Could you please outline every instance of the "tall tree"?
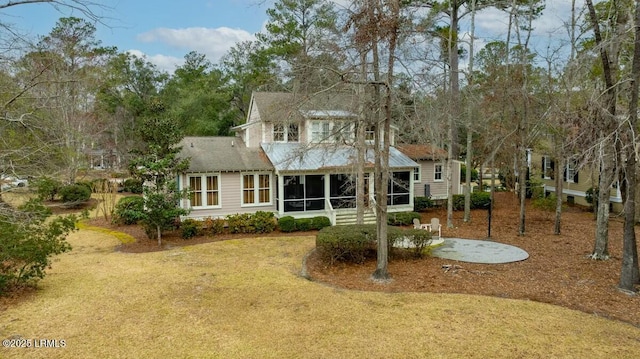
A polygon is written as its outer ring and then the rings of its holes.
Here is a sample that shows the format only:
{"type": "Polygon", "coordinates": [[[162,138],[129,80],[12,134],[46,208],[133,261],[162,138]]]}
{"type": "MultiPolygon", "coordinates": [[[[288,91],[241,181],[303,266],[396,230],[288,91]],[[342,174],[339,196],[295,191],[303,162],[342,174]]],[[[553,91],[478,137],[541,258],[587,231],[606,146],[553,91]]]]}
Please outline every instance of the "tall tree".
{"type": "Polygon", "coordinates": [[[640,283],[640,272],[635,231],[636,217],[636,203],[637,171],[636,135],[638,127],[638,106],[640,82],[640,1],[636,1],[634,21],[635,35],[633,49],[633,55],[631,77],[629,107],[629,124],[623,127],[623,143],[627,144],[624,149],[626,162],[624,168],[624,179],[622,183],[625,189],[624,208],[624,225],[623,244],[622,265],[620,279],[618,286],[624,290],[634,292],[638,290],[634,286],[640,283]]]}

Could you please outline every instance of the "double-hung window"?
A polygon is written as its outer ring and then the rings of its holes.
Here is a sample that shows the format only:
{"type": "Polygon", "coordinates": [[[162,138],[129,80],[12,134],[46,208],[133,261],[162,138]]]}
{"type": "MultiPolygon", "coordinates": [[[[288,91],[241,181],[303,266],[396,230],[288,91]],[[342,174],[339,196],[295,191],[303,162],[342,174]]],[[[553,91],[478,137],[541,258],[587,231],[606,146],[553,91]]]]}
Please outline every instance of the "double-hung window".
{"type": "Polygon", "coordinates": [[[434,167],[434,181],[443,181],[443,165],[441,164],[435,164],[434,167]]]}
{"type": "Polygon", "coordinates": [[[417,167],[415,167],[413,173],[413,181],[416,182],[421,182],[421,167],[419,166],[417,167]]]}
{"type": "Polygon", "coordinates": [[[251,174],[242,174],[242,205],[263,205],[271,203],[271,179],[270,174],[251,174]]]}
{"type": "Polygon", "coordinates": [[[330,136],[330,121],[312,121],[312,130],[311,137],[313,142],[322,142],[328,140],[330,136]]]}
{"type": "Polygon", "coordinates": [[[273,126],[273,142],[299,142],[299,133],[298,124],[291,124],[275,123],[273,126]]]}
{"type": "Polygon", "coordinates": [[[191,207],[220,207],[220,198],[219,175],[207,174],[205,175],[191,175],[188,177],[190,194],[190,199],[191,207]]]}

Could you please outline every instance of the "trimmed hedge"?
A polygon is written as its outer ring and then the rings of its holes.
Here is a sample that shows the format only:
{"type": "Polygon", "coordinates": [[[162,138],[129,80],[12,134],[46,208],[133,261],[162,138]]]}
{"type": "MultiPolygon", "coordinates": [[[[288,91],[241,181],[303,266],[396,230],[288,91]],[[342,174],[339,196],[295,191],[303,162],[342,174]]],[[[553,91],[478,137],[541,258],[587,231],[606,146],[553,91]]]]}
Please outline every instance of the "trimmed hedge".
{"type": "MultiPolygon", "coordinates": [[[[490,201],[490,192],[473,192],[470,197],[471,201],[470,205],[471,209],[484,209],[488,208],[490,201]]],[[[457,211],[460,210],[464,210],[464,194],[458,195],[453,195],[453,209],[457,211]]]]}
{"type": "Polygon", "coordinates": [[[294,217],[290,216],[285,216],[278,219],[278,226],[282,232],[292,232],[296,231],[296,225],[294,217]]]}
{"type": "Polygon", "coordinates": [[[421,218],[420,214],[416,212],[401,212],[397,213],[388,213],[388,219],[387,224],[394,226],[404,226],[413,224],[413,219],[417,218],[417,220],[421,218]]]}
{"type": "Polygon", "coordinates": [[[420,212],[425,210],[434,206],[434,203],[430,197],[414,197],[414,211],[416,212],[420,212]]]}
{"type": "Polygon", "coordinates": [[[187,218],[180,223],[181,238],[185,239],[189,239],[201,234],[202,228],[202,222],[191,218],[187,218]]]}
{"type": "MultiPolygon", "coordinates": [[[[375,224],[351,225],[326,227],[319,231],[316,237],[316,248],[322,256],[332,264],[339,261],[362,263],[371,255],[375,256],[377,236],[375,224]]],[[[390,226],[388,229],[388,246],[390,250],[396,241],[403,237],[404,230],[390,226]]]]}
{"type": "Polygon", "coordinates": [[[258,211],[251,215],[250,221],[251,227],[253,227],[255,233],[269,233],[274,231],[276,227],[275,216],[273,212],[258,211]]]}
{"type": "Polygon", "coordinates": [[[320,230],[327,227],[331,226],[331,222],[329,218],[324,216],[318,216],[311,218],[305,218],[295,219],[291,216],[285,216],[278,219],[278,226],[282,232],[306,231],[313,230],[320,230]]]}
{"type": "Polygon", "coordinates": [[[411,228],[404,231],[404,237],[406,237],[413,246],[411,250],[416,258],[420,258],[428,253],[427,249],[432,242],[432,232],[420,229],[415,229],[411,228]]]}

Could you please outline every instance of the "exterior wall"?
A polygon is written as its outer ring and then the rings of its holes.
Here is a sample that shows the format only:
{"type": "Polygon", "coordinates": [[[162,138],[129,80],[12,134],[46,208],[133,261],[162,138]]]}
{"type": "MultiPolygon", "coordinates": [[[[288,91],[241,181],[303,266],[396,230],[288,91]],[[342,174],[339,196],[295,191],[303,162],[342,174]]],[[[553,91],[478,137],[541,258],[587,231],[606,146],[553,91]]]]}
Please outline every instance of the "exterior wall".
{"type": "MultiPolygon", "coordinates": [[[[270,211],[275,212],[275,176],[272,175],[271,184],[271,204],[267,205],[258,205],[242,206],[241,202],[242,198],[242,174],[238,172],[225,172],[221,173],[211,173],[220,175],[220,208],[213,208],[193,209],[186,217],[190,218],[203,219],[209,217],[215,218],[220,217],[224,217],[231,214],[246,213],[254,213],[257,211],[270,211]]],[[[184,189],[188,184],[188,174],[182,174],[180,177],[180,189],[184,189]]],[[[190,203],[189,199],[183,199],[179,205],[183,208],[190,208],[190,203]]]]}
{"type": "MultiPolygon", "coordinates": [[[[420,182],[414,182],[415,192],[415,196],[425,196],[425,184],[430,184],[431,199],[447,199],[447,192],[446,171],[447,165],[446,161],[420,160],[421,161],[415,161],[421,165],[421,171],[420,182]],[[436,164],[442,165],[442,180],[436,181],[435,178],[435,168],[436,164]]],[[[462,194],[460,183],[460,174],[461,162],[457,161],[453,161],[452,166],[452,170],[453,194],[462,194]]]]}
{"type": "Polygon", "coordinates": [[[263,136],[263,127],[262,123],[257,106],[253,101],[251,107],[247,121],[247,127],[244,131],[244,140],[247,147],[253,148],[258,147],[263,140],[262,136],[263,136]]]}
{"type": "MultiPolygon", "coordinates": [[[[592,167],[583,167],[578,172],[578,182],[569,181],[563,180],[562,198],[566,202],[569,196],[573,197],[574,203],[586,206],[591,205],[585,199],[587,190],[593,187],[597,187],[598,183],[599,173],[592,167]]],[[[541,181],[545,192],[556,193],[556,186],[555,179],[543,178],[542,161],[542,154],[533,154],[532,159],[531,178],[536,181],[541,181]]],[[[614,211],[622,211],[622,201],[619,188],[612,188],[610,192],[610,199],[614,211]]],[[[563,171],[559,173],[562,175],[563,171]]]]}

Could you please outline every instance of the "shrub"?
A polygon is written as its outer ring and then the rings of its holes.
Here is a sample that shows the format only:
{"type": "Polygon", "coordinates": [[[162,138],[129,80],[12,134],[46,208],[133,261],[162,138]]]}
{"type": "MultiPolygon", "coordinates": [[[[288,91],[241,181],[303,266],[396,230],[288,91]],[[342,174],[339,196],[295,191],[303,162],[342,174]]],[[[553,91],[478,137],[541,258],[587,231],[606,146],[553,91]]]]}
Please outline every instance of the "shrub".
{"type": "Polygon", "coordinates": [[[13,286],[21,286],[31,284],[45,276],[45,269],[50,267],[52,263],[51,256],[71,250],[71,246],[66,241],[67,234],[75,230],[76,217],[72,216],[49,218],[52,212],[40,202],[35,200],[31,200],[17,210],[9,207],[0,212],[0,246],[1,250],[0,267],[0,293],[13,286]]]}
{"type": "Polygon", "coordinates": [[[555,212],[556,208],[556,196],[554,195],[548,195],[550,196],[539,198],[537,198],[532,201],[532,206],[537,209],[547,212],[555,212]]]}
{"type": "Polygon", "coordinates": [[[258,233],[269,233],[274,231],[276,227],[275,217],[273,212],[257,211],[251,217],[251,227],[253,227],[253,232],[258,233]]]}
{"type": "Polygon", "coordinates": [[[295,220],[296,228],[299,231],[308,231],[312,229],[313,222],[311,218],[300,218],[295,220]]]}
{"type": "Polygon", "coordinates": [[[71,207],[77,207],[91,198],[91,189],[85,185],[79,184],[73,184],[62,187],[60,190],[60,196],[65,205],[71,207]]]}
{"type": "MultiPolygon", "coordinates": [[[[464,164],[460,166],[460,181],[462,182],[466,182],[466,164],[465,166],[464,164]]],[[[471,170],[471,181],[473,182],[477,182],[479,178],[479,173],[477,169],[473,168],[471,170]]]]}
{"type": "Polygon", "coordinates": [[[424,257],[423,256],[429,252],[427,250],[432,241],[432,232],[419,229],[415,229],[411,229],[405,230],[403,234],[409,241],[413,246],[411,250],[416,258],[424,257]]]}
{"type": "Polygon", "coordinates": [[[246,213],[242,214],[228,215],[227,220],[230,233],[253,233],[255,229],[253,228],[251,214],[246,213]]]}
{"type": "Polygon", "coordinates": [[[138,179],[129,178],[123,181],[123,190],[124,192],[128,192],[136,194],[141,194],[143,191],[143,185],[142,181],[138,179]]]}
{"type": "Polygon", "coordinates": [[[415,197],[414,200],[414,211],[416,212],[420,212],[425,210],[434,206],[434,204],[430,197],[415,197]]]}
{"type": "Polygon", "coordinates": [[[390,213],[388,216],[388,224],[390,225],[397,226],[410,225],[413,223],[413,219],[417,218],[420,219],[420,214],[415,212],[400,212],[398,213],[390,213]]]}
{"type": "Polygon", "coordinates": [[[316,230],[320,230],[326,227],[327,227],[331,226],[331,222],[329,218],[324,216],[317,216],[312,218],[312,226],[311,224],[312,229],[316,230]]]}
{"type": "Polygon", "coordinates": [[[112,223],[129,225],[138,223],[144,216],[144,199],[139,196],[128,196],[120,199],[116,205],[112,219],[112,223]]]}
{"type": "Polygon", "coordinates": [[[201,234],[202,226],[201,222],[191,218],[187,218],[181,222],[180,226],[181,234],[181,238],[185,239],[189,239],[201,234]]]}
{"type": "MultiPolygon", "coordinates": [[[[484,209],[488,208],[491,198],[489,192],[473,192],[470,197],[471,201],[470,205],[471,209],[484,209]]],[[[461,195],[453,195],[453,210],[464,210],[464,195],[460,194],[461,195]]]]}
{"type": "Polygon", "coordinates": [[[285,216],[278,219],[278,226],[282,232],[293,232],[297,230],[295,220],[292,216],[285,216]]]}
{"type": "Polygon", "coordinates": [[[58,194],[59,191],[62,186],[61,182],[52,178],[44,176],[40,178],[35,181],[34,185],[36,188],[37,193],[39,198],[44,201],[45,200],[53,201],[58,194]]]}
{"type": "Polygon", "coordinates": [[[203,227],[206,228],[207,232],[212,235],[223,233],[224,229],[225,221],[226,220],[218,218],[214,219],[210,217],[209,217],[204,220],[203,227]]]}
{"type": "MultiPolygon", "coordinates": [[[[371,254],[375,254],[377,236],[375,224],[367,224],[363,225],[351,225],[326,227],[319,231],[316,237],[316,247],[322,257],[329,261],[332,264],[337,261],[345,261],[361,263],[371,254]]],[[[388,227],[388,244],[389,250],[403,235],[403,231],[397,228],[392,227],[388,227]]]]}
{"type": "MultiPolygon", "coordinates": [[[[96,186],[94,184],[95,180],[94,182],[90,181],[79,181],[74,184],[78,185],[83,186],[89,190],[91,194],[92,193],[97,191],[95,191],[96,186]]],[[[102,181],[99,179],[95,181],[102,181]]]]}

